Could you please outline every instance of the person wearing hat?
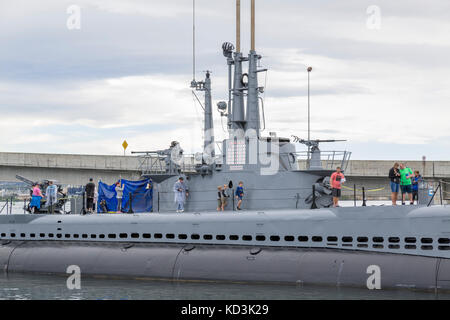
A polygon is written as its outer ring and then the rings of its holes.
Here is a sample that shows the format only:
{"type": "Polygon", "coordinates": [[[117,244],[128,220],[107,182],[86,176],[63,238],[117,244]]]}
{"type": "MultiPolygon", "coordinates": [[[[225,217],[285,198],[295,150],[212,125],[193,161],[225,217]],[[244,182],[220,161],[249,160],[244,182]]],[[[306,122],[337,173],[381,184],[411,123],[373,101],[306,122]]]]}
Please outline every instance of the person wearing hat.
{"type": "Polygon", "coordinates": [[[179,213],[184,212],[184,204],[187,196],[189,195],[188,188],[184,182],[184,181],[183,177],[179,177],[178,181],[174,184],[173,190],[175,195],[174,197],[174,201],[175,201],[177,205],[176,212],[179,213]]]}

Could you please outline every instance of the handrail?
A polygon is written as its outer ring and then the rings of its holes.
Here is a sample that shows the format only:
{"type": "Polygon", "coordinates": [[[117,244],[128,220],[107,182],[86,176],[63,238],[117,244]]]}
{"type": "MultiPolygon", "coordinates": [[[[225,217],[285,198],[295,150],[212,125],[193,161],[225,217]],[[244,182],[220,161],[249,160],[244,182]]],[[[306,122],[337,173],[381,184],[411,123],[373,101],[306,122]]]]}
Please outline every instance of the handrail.
{"type": "Polygon", "coordinates": [[[441,181],[439,181],[438,185],[433,193],[433,194],[428,204],[427,203],[427,207],[429,207],[434,199],[436,193],[439,188],[441,190],[441,194],[440,201],[442,206],[442,194],[441,181]]]}

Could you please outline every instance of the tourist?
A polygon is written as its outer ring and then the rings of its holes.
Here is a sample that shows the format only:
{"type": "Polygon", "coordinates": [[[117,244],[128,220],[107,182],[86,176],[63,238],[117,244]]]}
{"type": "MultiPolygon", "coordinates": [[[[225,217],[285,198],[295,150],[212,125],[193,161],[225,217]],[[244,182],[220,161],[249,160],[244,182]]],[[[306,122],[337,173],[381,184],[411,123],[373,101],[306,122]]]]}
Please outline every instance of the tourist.
{"type": "Polygon", "coordinates": [[[333,207],[339,207],[339,199],[341,195],[341,186],[345,181],[345,177],[342,173],[340,167],[337,167],[336,170],[331,176],[330,180],[332,188],[333,203],[333,207]]]}
{"type": "Polygon", "coordinates": [[[392,205],[396,206],[396,203],[398,195],[400,183],[399,163],[396,162],[389,172],[390,183],[391,191],[391,197],[392,205]]]}
{"type": "Polygon", "coordinates": [[[32,196],[30,204],[30,209],[31,213],[35,213],[36,210],[39,211],[41,206],[41,199],[45,196],[43,196],[38,183],[35,183],[33,186],[32,192],[32,196]]]}
{"type": "Polygon", "coordinates": [[[415,172],[414,170],[414,176],[412,179],[412,193],[413,203],[415,200],[418,205],[418,195],[419,183],[420,183],[424,180],[417,169],[415,172]]]}
{"type": "Polygon", "coordinates": [[[244,194],[243,186],[243,182],[241,181],[240,180],[239,185],[236,189],[235,194],[236,199],[238,199],[237,208],[237,210],[241,210],[241,206],[244,194]]]}
{"type": "Polygon", "coordinates": [[[93,178],[90,178],[89,181],[90,182],[86,184],[85,189],[86,199],[86,203],[87,211],[91,213],[93,213],[93,208],[95,193],[96,186],[95,185],[93,182],[93,178]]]}
{"type": "Polygon", "coordinates": [[[124,188],[121,184],[121,180],[119,180],[116,184],[115,190],[116,192],[117,204],[118,202],[117,208],[117,212],[122,212],[122,204],[123,192],[124,188]]]}
{"type": "Polygon", "coordinates": [[[412,183],[411,179],[413,178],[413,174],[412,170],[403,163],[401,163],[399,173],[400,171],[400,186],[402,194],[402,205],[405,205],[405,198],[407,193],[409,198],[410,202],[410,205],[413,205],[412,190],[412,183]]]}
{"type": "Polygon", "coordinates": [[[221,201],[222,203],[221,207],[223,212],[224,210],[227,205],[228,200],[229,196],[227,191],[228,187],[225,183],[222,189],[222,197],[221,201]]]}
{"type": "Polygon", "coordinates": [[[222,186],[218,186],[217,189],[218,189],[217,196],[217,211],[219,211],[223,210],[222,205],[222,186]]]}
{"type": "Polygon", "coordinates": [[[175,194],[174,201],[176,202],[177,206],[176,212],[179,213],[184,212],[184,204],[187,196],[189,195],[188,188],[184,182],[184,181],[183,177],[179,177],[178,181],[174,184],[173,190],[175,194]]]}
{"type": "Polygon", "coordinates": [[[54,207],[57,202],[57,194],[58,190],[57,186],[53,184],[53,181],[49,181],[49,184],[47,188],[46,187],[46,192],[45,192],[47,200],[46,205],[49,214],[54,212],[54,207]]]}

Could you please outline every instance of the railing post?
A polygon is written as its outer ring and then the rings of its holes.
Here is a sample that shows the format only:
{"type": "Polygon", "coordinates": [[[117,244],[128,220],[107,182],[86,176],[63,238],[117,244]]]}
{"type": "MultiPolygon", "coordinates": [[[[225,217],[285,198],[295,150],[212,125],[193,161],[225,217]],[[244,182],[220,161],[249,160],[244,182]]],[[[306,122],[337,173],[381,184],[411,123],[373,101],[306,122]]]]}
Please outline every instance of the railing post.
{"type": "Polygon", "coordinates": [[[442,188],[441,179],[439,182],[440,198],[440,204],[443,205],[443,195],[442,188]]]}
{"type": "Polygon", "coordinates": [[[354,191],[353,189],[354,193],[354,205],[356,208],[356,184],[354,184],[354,191]]]}
{"type": "Polygon", "coordinates": [[[365,187],[362,187],[362,195],[363,199],[362,199],[363,201],[362,206],[366,206],[366,202],[365,191],[365,187]]]}
{"type": "Polygon", "coordinates": [[[134,213],[132,207],[132,194],[133,193],[129,192],[129,201],[130,201],[129,205],[129,209],[128,213],[134,213]]]}
{"type": "Polygon", "coordinates": [[[82,209],[81,213],[84,214],[86,214],[86,192],[83,192],[82,195],[82,209]]]}
{"type": "Polygon", "coordinates": [[[158,211],[156,212],[160,212],[160,194],[158,190],[157,195],[157,199],[158,211]]]}
{"type": "Polygon", "coordinates": [[[234,212],[235,210],[235,192],[233,187],[232,190],[232,196],[231,194],[232,198],[232,206],[234,212]]]}

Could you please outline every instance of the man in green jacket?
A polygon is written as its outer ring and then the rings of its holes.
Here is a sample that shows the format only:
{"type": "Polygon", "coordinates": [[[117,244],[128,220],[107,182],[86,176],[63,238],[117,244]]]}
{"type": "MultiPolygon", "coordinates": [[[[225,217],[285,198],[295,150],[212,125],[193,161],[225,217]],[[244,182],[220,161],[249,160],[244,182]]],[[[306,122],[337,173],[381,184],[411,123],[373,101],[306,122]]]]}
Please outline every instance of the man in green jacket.
{"type": "Polygon", "coordinates": [[[400,186],[402,194],[402,205],[405,205],[405,196],[407,192],[410,200],[410,205],[414,205],[412,194],[412,183],[411,179],[414,176],[412,170],[408,167],[406,167],[405,163],[401,163],[399,173],[400,171],[400,186]]]}

